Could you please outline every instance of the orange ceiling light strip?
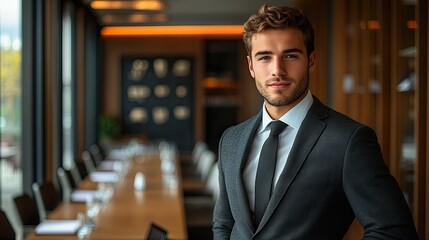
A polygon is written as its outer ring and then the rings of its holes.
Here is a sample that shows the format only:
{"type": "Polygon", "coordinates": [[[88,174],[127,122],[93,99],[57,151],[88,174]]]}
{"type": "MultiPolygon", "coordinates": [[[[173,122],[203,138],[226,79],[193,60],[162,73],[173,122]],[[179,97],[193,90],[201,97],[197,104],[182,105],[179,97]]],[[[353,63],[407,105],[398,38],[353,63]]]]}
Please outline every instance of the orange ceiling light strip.
{"type": "Polygon", "coordinates": [[[111,10],[118,9],[116,10],[125,9],[146,10],[162,10],[166,8],[166,4],[162,2],[154,0],[146,0],[144,1],[92,1],[90,5],[92,9],[103,10],[107,10],[107,9],[111,10]]]}
{"type": "Polygon", "coordinates": [[[242,35],[243,27],[240,25],[227,25],[221,26],[218,25],[214,26],[141,26],[119,27],[106,27],[102,28],[101,33],[102,37],[109,37],[132,36],[184,36],[207,35],[233,35],[240,36],[242,35]]]}
{"type": "Polygon", "coordinates": [[[105,15],[101,17],[103,23],[112,24],[120,22],[134,23],[138,24],[141,23],[145,23],[149,22],[158,23],[166,22],[168,20],[168,16],[166,14],[160,13],[158,14],[138,14],[118,15],[110,15],[112,14],[105,15]]]}

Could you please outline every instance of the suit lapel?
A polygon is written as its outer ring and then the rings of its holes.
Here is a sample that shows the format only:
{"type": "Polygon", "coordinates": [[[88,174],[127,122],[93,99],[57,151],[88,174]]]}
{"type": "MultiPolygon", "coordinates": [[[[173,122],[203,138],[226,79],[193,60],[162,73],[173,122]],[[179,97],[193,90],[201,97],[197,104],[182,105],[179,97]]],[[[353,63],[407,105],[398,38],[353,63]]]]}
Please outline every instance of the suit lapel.
{"type": "Polygon", "coordinates": [[[247,144],[238,144],[236,154],[236,159],[239,159],[236,170],[236,174],[237,194],[237,198],[240,203],[239,205],[240,211],[246,222],[249,229],[252,233],[255,232],[255,229],[253,221],[252,212],[251,212],[247,194],[243,178],[243,173],[244,167],[248,157],[249,151],[253,141],[254,135],[260,123],[262,118],[261,111],[246,127],[242,133],[240,137],[240,142],[244,142],[247,144]]]}
{"type": "Polygon", "coordinates": [[[281,174],[273,193],[271,200],[270,200],[265,213],[257,230],[257,232],[263,227],[271,216],[285,194],[298,173],[305,160],[313,147],[316,143],[325,128],[326,124],[319,119],[327,118],[327,108],[314,97],[314,102],[302,124],[298,132],[294,143],[288,158],[286,165],[281,174]]]}

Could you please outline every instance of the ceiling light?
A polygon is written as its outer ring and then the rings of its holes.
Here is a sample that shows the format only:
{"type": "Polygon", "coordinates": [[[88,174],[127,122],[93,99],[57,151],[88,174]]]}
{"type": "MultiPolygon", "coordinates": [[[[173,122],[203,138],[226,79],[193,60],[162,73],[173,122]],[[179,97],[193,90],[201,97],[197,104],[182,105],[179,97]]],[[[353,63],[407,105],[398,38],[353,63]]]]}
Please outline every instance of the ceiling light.
{"type": "Polygon", "coordinates": [[[130,15],[104,15],[102,18],[103,23],[109,24],[117,22],[130,22],[135,23],[140,22],[149,22],[150,20],[150,19],[149,15],[145,14],[134,14],[130,15]]]}
{"type": "Polygon", "coordinates": [[[115,10],[113,9],[121,10],[125,9],[144,10],[162,10],[166,8],[166,4],[164,2],[153,0],[149,0],[141,1],[143,0],[139,1],[94,1],[90,3],[91,8],[99,10],[115,10]]]}
{"type": "Polygon", "coordinates": [[[240,25],[223,25],[225,26],[217,25],[211,26],[143,26],[121,27],[103,27],[100,34],[104,37],[136,36],[193,36],[197,35],[214,36],[228,36],[241,37],[242,35],[243,27],[240,25]]]}
{"type": "Polygon", "coordinates": [[[161,14],[137,14],[117,15],[104,15],[102,18],[102,22],[106,24],[110,24],[127,22],[128,23],[140,23],[157,22],[157,23],[161,22],[165,22],[168,20],[168,16],[165,14],[159,13],[161,14]]]}

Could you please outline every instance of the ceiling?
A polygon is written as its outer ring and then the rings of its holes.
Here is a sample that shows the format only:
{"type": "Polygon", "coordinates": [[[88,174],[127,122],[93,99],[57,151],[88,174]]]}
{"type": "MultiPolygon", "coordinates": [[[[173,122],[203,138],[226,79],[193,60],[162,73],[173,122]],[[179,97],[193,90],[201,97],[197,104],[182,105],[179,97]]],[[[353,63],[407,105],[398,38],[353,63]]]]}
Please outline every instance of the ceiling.
{"type": "MultiPolygon", "coordinates": [[[[113,8],[109,9],[94,9],[89,5],[97,1],[86,0],[82,0],[91,10],[97,18],[100,25],[105,26],[157,26],[198,25],[242,25],[252,13],[256,13],[258,9],[262,4],[267,3],[274,5],[291,5],[296,0],[161,0],[155,1],[161,3],[164,9],[160,10],[138,10],[125,6],[135,4],[137,0],[119,0],[115,1],[111,0],[103,1],[113,8]]],[[[154,0],[139,0],[142,1],[150,1],[154,2],[154,0]]]]}

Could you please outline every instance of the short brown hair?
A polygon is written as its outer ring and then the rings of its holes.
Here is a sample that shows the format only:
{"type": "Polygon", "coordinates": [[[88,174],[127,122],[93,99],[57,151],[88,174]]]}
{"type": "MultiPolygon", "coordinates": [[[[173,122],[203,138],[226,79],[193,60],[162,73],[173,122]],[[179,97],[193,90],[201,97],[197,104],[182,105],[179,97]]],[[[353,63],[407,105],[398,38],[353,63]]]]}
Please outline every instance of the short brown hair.
{"type": "Polygon", "coordinates": [[[303,34],[308,57],[314,50],[314,29],[309,19],[300,9],[292,7],[280,7],[274,6],[267,4],[263,4],[260,8],[257,14],[250,16],[248,20],[245,22],[244,27],[243,40],[248,54],[250,57],[252,48],[251,43],[252,36],[257,33],[270,29],[278,29],[295,28],[301,31],[303,34]]]}

